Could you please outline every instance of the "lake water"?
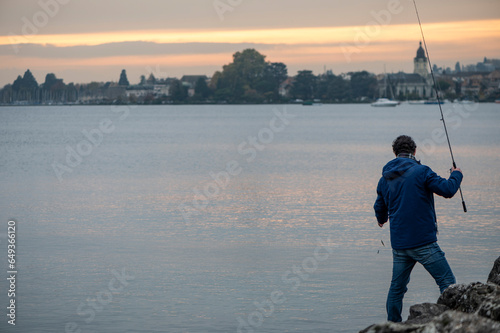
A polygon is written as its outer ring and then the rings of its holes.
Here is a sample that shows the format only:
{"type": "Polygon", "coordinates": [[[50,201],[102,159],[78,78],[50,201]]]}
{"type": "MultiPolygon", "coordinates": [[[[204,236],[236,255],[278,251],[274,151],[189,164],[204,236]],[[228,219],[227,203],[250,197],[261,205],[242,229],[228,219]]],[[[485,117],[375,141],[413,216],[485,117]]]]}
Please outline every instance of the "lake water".
{"type": "MultiPolygon", "coordinates": [[[[419,145],[417,156],[441,176],[447,176],[451,162],[437,106],[401,105],[395,108],[373,108],[369,105],[275,106],[166,106],[114,107],[108,106],[0,107],[0,243],[1,332],[356,332],[371,324],[385,320],[385,300],[391,277],[392,259],[388,229],[377,227],[372,208],[376,195],[375,190],[383,165],[392,158],[391,141],[400,134],[412,135],[419,145]],[[16,220],[16,327],[7,324],[7,270],[7,221],[16,220]]],[[[440,243],[459,282],[485,281],[495,259],[500,253],[500,172],[500,104],[462,105],[446,104],[444,108],[457,164],[464,170],[463,192],[469,211],[464,214],[459,198],[436,198],[440,243]]],[[[421,266],[414,268],[402,315],[406,318],[410,304],[437,301],[438,287],[421,266]]]]}

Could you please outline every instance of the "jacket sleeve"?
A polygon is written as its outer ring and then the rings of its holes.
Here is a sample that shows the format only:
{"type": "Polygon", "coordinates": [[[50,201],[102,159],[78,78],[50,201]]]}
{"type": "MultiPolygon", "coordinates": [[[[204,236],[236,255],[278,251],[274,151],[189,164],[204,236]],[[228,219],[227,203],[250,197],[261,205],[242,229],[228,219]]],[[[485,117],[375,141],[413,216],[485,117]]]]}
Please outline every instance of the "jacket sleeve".
{"type": "Polygon", "coordinates": [[[442,196],[446,198],[451,198],[455,195],[459,188],[462,180],[463,176],[461,172],[457,171],[452,172],[448,179],[443,178],[439,176],[429,168],[428,169],[426,175],[426,186],[434,193],[438,195],[442,196]]]}
{"type": "Polygon", "coordinates": [[[384,185],[383,182],[383,178],[381,178],[378,184],[377,189],[377,198],[374,205],[375,215],[377,219],[378,223],[383,224],[387,222],[388,218],[388,209],[383,197],[383,191],[382,189],[384,185]]]}

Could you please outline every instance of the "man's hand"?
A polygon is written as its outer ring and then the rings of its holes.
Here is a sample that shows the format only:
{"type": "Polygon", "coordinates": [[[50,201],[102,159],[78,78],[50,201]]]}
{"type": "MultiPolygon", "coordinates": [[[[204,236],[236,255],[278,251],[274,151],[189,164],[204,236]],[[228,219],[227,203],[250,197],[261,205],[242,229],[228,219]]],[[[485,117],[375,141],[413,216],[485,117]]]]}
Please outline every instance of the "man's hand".
{"type": "Polygon", "coordinates": [[[378,223],[378,224],[381,229],[384,225],[385,224],[378,223]]]}
{"type": "Polygon", "coordinates": [[[459,168],[452,167],[451,172],[456,171],[460,172],[461,174],[462,172],[463,171],[459,168]]]}

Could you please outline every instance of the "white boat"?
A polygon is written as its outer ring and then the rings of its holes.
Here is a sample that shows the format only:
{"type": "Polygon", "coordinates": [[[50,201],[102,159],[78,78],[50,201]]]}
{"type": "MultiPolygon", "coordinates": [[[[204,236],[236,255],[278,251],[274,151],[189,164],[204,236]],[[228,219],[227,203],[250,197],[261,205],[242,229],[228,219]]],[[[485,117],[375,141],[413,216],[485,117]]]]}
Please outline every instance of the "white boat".
{"type": "Polygon", "coordinates": [[[400,104],[398,103],[400,102],[396,101],[390,100],[386,98],[378,98],[376,102],[372,103],[371,106],[376,107],[394,107],[400,104]]]}

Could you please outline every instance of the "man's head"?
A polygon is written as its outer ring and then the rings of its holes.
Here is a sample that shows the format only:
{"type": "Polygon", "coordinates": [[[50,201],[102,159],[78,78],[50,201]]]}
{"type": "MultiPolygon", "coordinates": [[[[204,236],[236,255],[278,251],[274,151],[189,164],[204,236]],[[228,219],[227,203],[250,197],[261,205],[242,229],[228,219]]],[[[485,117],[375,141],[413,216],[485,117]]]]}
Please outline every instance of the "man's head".
{"type": "Polygon", "coordinates": [[[405,135],[401,135],[395,139],[392,144],[393,151],[396,156],[397,156],[402,153],[415,154],[416,150],[416,145],[414,141],[411,137],[405,135]]]}

